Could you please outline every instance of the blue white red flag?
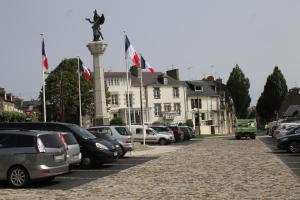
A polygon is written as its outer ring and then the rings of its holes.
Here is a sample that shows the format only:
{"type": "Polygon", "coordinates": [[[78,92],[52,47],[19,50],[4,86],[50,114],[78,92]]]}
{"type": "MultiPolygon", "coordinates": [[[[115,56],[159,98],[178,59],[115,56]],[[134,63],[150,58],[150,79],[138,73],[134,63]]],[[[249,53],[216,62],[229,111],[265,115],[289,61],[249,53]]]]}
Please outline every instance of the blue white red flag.
{"type": "Polygon", "coordinates": [[[44,39],[42,41],[42,60],[43,66],[44,66],[47,71],[49,67],[48,62],[48,61],[45,50],[45,46],[44,39]]]}
{"type": "Polygon", "coordinates": [[[150,67],[152,66],[141,56],[141,67],[142,69],[146,69],[146,68],[153,74],[155,72],[154,67],[150,67]]]}
{"type": "Polygon", "coordinates": [[[91,74],[89,69],[84,65],[80,58],[79,59],[79,66],[80,72],[83,72],[85,76],[86,81],[87,80],[91,80],[90,79],[91,74]]]}
{"type": "Polygon", "coordinates": [[[130,43],[128,38],[126,34],[125,39],[125,51],[126,55],[129,55],[130,59],[131,59],[133,64],[137,67],[140,67],[141,66],[140,59],[137,53],[134,48],[130,43]]]}

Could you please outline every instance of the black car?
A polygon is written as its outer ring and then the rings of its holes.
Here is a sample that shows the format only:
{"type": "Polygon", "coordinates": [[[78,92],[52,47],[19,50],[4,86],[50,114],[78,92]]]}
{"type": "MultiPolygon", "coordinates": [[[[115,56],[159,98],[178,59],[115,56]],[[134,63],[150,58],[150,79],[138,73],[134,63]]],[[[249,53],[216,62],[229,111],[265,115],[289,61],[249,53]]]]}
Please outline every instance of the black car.
{"type": "Polygon", "coordinates": [[[115,146],[110,142],[106,140],[102,140],[97,138],[87,130],[78,126],[74,124],[53,122],[40,123],[28,122],[22,123],[0,123],[0,128],[15,128],[31,130],[42,130],[60,132],[71,132],[74,136],[78,142],[82,156],[80,166],[83,168],[89,168],[93,167],[97,164],[99,165],[105,163],[110,163],[116,161],[118,157],[118,153],[115,146]]]}
{"type": "Polygon", "coordinates": [[[118,153],[118,157],[120,158],[124,156],[124,153],[117,139],[113,138],[108,132],[102,131],[103,132],[90,130],[88,131],[93,134],[93,135],[99,139],[103,140],[107,140],[108,141],[114,145],[115,145],[116,149],[118,153]]]}
{"type": "Polygon", "coordinates": [[[291,130],[287,132],[285,136],[278,139],[277,142],[277,147],[280,149],[288,150],[290,152],[295,153],[299,153],[300,151],[300,127],[295,127],[297,128],[291,129],[291,130]]]}

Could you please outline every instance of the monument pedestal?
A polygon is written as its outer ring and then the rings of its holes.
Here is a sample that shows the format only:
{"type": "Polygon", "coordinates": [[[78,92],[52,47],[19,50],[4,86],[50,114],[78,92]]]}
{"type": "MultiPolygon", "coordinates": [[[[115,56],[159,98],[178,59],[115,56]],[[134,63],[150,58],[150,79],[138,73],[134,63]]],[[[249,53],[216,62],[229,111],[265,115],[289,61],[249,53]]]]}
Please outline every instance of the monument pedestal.
{"type": "Polygon", "coordinates": [[[104,77],[103,56],[104,53],[107,46],[107,44],[103,41],[92,41],[94,42],[90,42],[87,46],[93,57],[94,77],[94,95],[95,113],[94,126],[103,125],[109,125],[109,117],[107,112],[106,99],[105,90],[104,77]]]}

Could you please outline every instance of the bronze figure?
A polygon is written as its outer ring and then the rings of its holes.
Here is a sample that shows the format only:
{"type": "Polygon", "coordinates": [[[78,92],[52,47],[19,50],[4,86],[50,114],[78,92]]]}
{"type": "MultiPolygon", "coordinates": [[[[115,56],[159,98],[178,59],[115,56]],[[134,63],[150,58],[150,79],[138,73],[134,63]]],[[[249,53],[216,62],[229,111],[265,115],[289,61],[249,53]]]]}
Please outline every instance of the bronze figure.
{"type": "Polygon", "coordinates": [[[86,20],[90,22],[90,23],[94,25],[92,25],[93,33],[93,41],[99,41],[100,38],[100,36],[103,41],[103,37],[102,34],[100,30],[100,25],[102,25],[104,23],[105,19],[104,15],[102,13],[101,18],[98,14],[96,10],[94,10],[94,14],[93,21],[90,20],[90,18],[86,18],[86,20]]]}

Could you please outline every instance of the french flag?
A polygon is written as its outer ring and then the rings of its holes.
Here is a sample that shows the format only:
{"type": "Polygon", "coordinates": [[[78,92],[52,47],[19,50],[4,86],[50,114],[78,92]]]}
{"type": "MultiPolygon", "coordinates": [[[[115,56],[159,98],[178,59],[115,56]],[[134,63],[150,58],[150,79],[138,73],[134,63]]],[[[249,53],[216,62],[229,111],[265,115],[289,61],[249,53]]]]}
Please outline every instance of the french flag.
{"type": "Polygon", "coordinates": [[[86,81],[87,80],[91,80],[90,79],[91,74],[88,68],[84,65],[80,58],[79,59],[79,66],[80,72],[83,72],[85,76],[86,81]]]}
{"type": "Polygon", "coordinates": [[[42,41],[42,60],[43,66],[44,66],[47,71],[49,67],[48,62],[48,61],[45,50],[45,46],[44,39],[42,41]]]}
{"type": "Polygon", "coordinates": [[[126,34],[125,39],[125,51],[126,55],[129,55],[130,59],[131,57],[132,62],[136,67],[140,67],[141,66],[140,59],[137,53],[134,48],[130,43],[128,38],[126,34]]]}
{"type": "Polygon", "coordinates": [[[141,67],[142,69],[146,69],[147,68],[151,73],[152,75],[155,71],[153,67],[151,67],[151,66],[141,55],[141,67]]]}

